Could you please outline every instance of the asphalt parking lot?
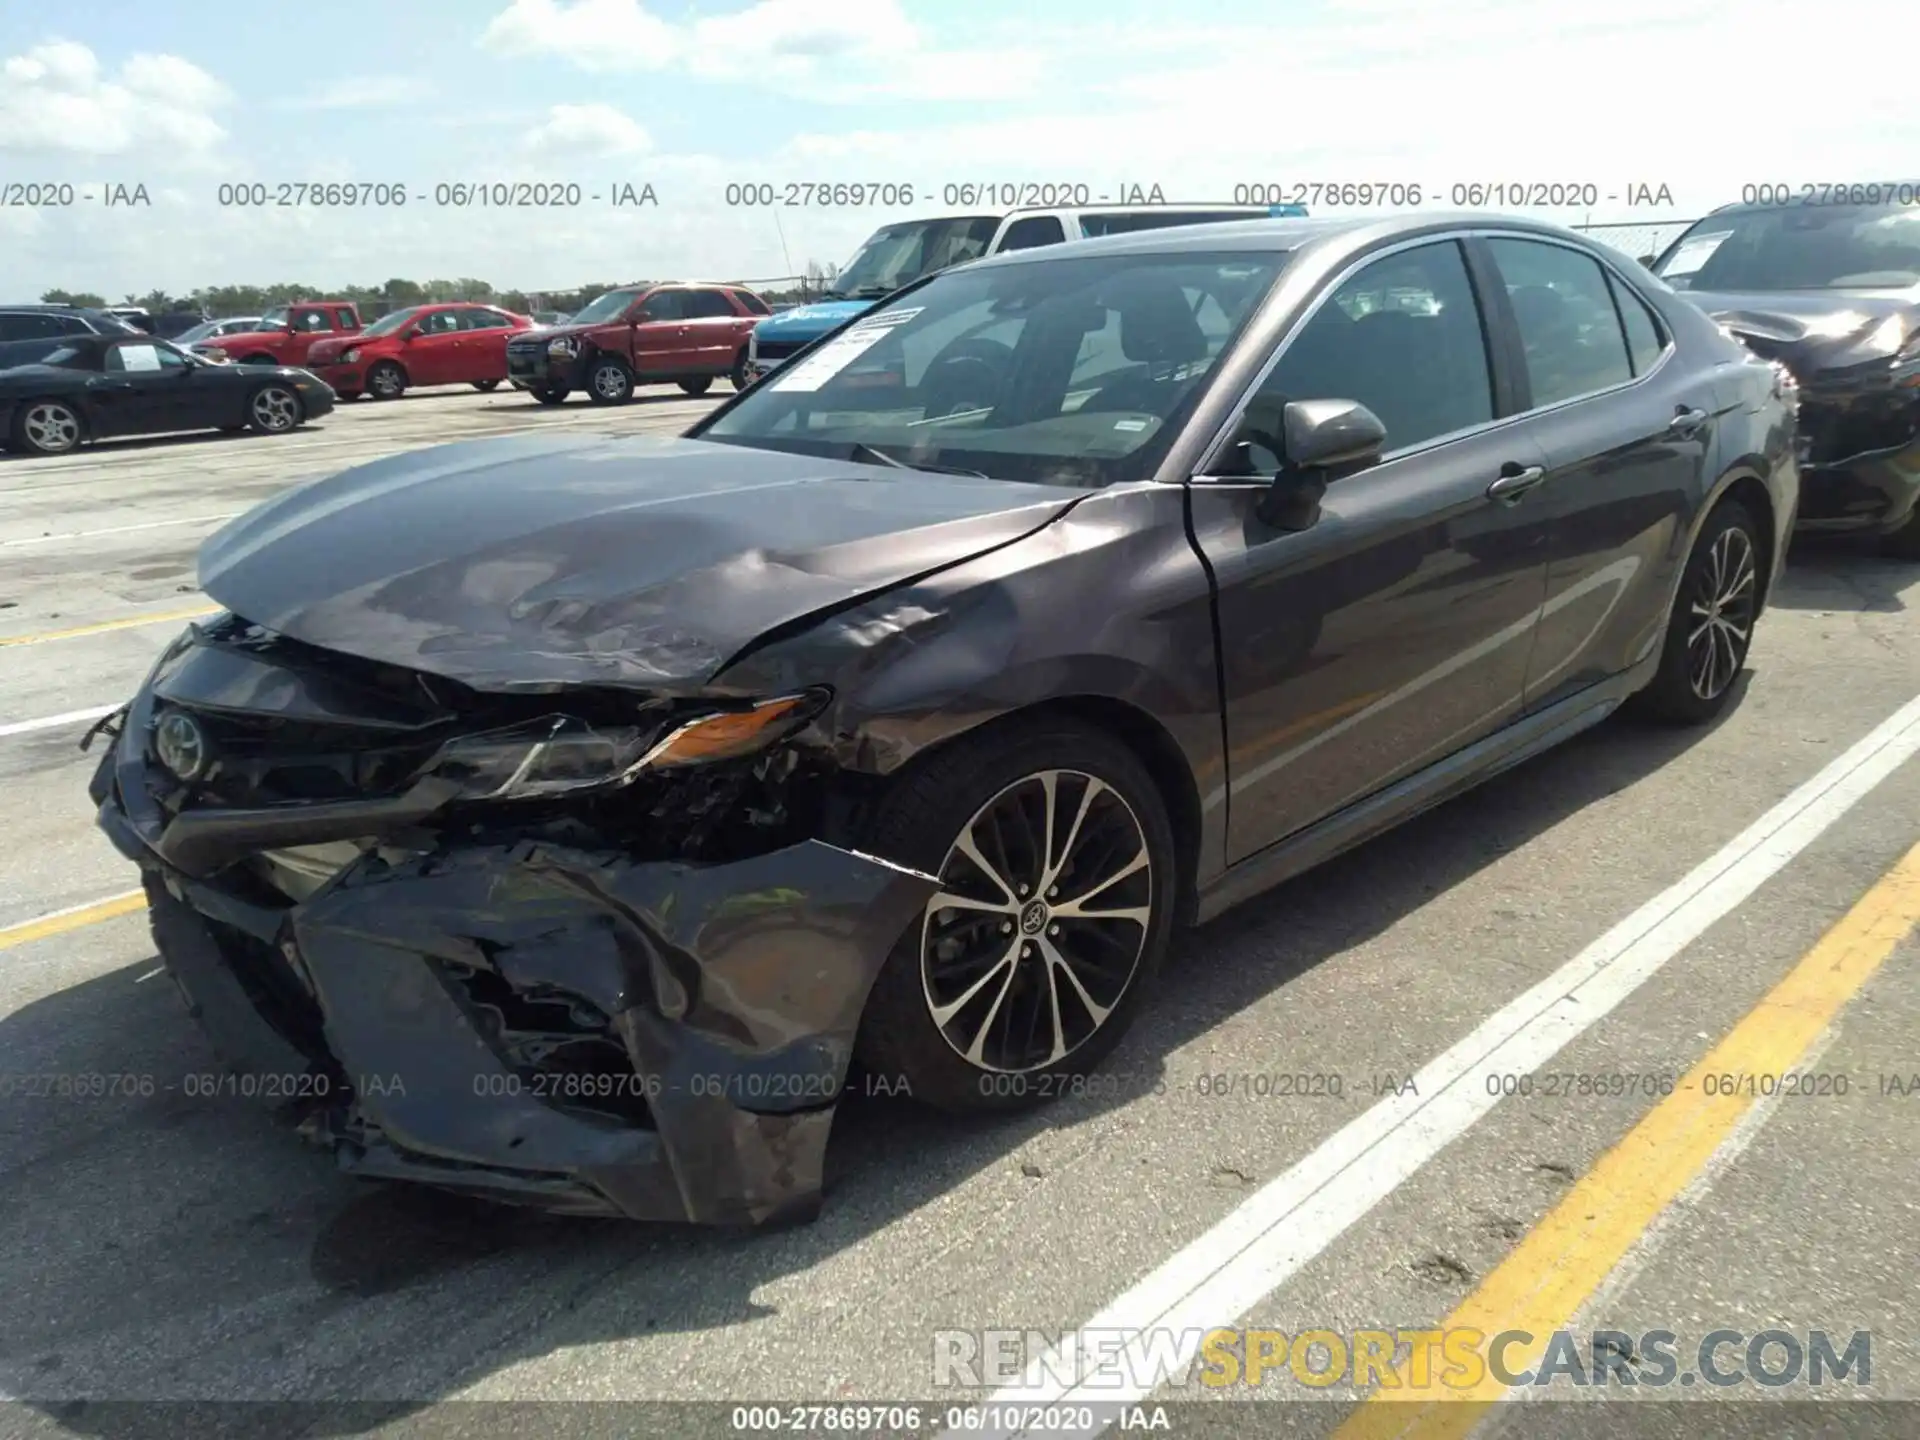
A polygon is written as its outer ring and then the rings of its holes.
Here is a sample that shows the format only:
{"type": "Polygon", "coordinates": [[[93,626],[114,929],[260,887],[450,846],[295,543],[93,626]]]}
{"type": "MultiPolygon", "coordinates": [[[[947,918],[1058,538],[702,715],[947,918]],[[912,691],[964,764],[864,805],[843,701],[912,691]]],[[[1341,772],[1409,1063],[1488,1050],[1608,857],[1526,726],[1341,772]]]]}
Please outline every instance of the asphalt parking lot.
{"type": "MultiPolygon", "coordinates": [[[[132,1435],[123,1400],[368,1402],[294,1423],[269,1411],[181,1417],[182,1433],[588,1434],[594,1411],[474,1411],[461,1400],[977,1401],[995,1387],[936,1389],[936,1332],[1162,1325],[1348,1331],[1482,1323],[1671,1332],[1871,1331],[1873,1396],[1920,1401],[1920,941],[1910,928],[1920,904],[1920,570],[1841,543],[1799,548],[1759,631],[1740,703],[1709,731],[1670,733],[1616,720],[1181,940],[1153,1005],[1091,1091],[1014,1120],[956,1123],[880,1097],[855,1097],[837,1121],[826,1214],[808,1227],[747,1235],[552,1219],[350,1182],[243,1102],[186,1093],[214,1063],[155,961],[127,866],[94,830],[78,739],[94,715],[126,697],[185,618],[210,607],[194,586],[194,550],[225,519],[299,480],[408,448],[538,427],[671,434],[712,405],[671,392],[614,410],[460,391],[349,405],[296,434],[112,443],[61,459],[0,459],[0,773],[7,795],[0,865],[0,1071],[150,1077],[150,1094],[0,1095],[0,1386],[0,1432],[132,1435]],[[1827,1076],[1676,1114],[1662,1097],[1712,1053],[1727,1072],[1827,1076]],[[1499,1097],[1486,1076],[1533,1074],[1530,1091],[1499,1097]]],[[[1377,1429],[1350,1387],[1285,1384],[1287,1434],[1442,1433],[1377,1429]]],[[[1237,1412],[1209,1434],[1260,1434],[1237,1412]]],[[[1182,1400],[1247,1400],[1227,1386],[1182,1400]]]]}

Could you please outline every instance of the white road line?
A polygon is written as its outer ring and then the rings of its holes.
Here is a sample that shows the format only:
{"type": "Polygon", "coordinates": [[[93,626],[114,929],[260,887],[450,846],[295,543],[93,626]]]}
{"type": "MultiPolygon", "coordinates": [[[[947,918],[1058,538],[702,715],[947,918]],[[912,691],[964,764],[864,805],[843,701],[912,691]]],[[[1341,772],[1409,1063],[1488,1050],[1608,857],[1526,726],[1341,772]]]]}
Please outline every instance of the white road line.
{"type": "MultiPolygon", "coordinates": [[[[1121,1407],[1145,1400],[1154,1368],[1178,1373],[1193,1361],[1201,1334],[1246,1315],[1500,1102],[1484,1081],[1489,1074],[1533,1072],[1617,1007],[1680,952],[1752,894],[1920,749],[1920,697],[1914,698],[1707,860],[1417,1072],[1412,1089],[1370,1108],[1115,1300],[1062,1343],[1061,1351],[1034,1359],[1019,1384],[995,1394],[985,1405],[1067,1404],[1092,1407],[1095,1427],[1047,1433],[1095,1437],[1116,1422],[1121,1407]],[[1114,1331],[1125,1332],[1131,1342],[1114,1362],[1114,1331]],[[1163,1337],[1150,1353],[1144,1339],[1150,1329],[1163,1337]],[[1088,1332],[1106,1332],[1105,1346],[1088,1332]]],[[[1011,1440],[1022,1428],[958,1428],[946,1432],[954,1440],[1011,1440]]]]}
{"type": "Polygon", "coordinates": [[[56,533],[0,541],[0,548],[45,544],[178,526],[214,523],[232,518],[243,512],[233,511],[219,514],[140,523],[79,532],[56,533]]]}
{"type": "Polygon", "coordinates": [[[118,705],[104,705],[96,707],[22,721],[0,724],[0,737],[24,734],[99,719],[117,709],[118,705]]]}

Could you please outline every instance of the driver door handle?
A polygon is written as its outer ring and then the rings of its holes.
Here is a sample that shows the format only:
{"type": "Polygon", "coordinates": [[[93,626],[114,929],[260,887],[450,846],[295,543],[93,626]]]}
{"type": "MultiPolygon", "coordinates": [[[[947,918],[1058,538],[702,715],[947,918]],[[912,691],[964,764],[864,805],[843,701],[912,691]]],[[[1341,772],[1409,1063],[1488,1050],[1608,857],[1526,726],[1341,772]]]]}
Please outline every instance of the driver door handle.
{"type": "Polygon", "coordinates": [[[1668,424],[1667,433],[1671,436],[1684,438],[1690,437],[1705,425],[1711,416],[1705,410],[1681,407],[1668,424]]]}
{"type": "Polygon", "coordinates": [[[1487,494],[1490,498],[1509,505],[1516,503],[1545,479],[1546,469],[1539,465],[1522,467],[1510,463],[1502,468],[1502,474],[1488,485],[1487,494]]]}

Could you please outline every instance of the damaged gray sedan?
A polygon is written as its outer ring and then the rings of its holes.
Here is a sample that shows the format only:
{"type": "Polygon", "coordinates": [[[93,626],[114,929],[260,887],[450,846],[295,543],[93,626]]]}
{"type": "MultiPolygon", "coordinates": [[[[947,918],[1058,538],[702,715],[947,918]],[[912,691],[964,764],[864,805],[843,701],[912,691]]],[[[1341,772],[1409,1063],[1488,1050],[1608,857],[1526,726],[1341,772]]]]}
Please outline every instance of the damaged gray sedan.
{"type": "Polygon", "coordinates": [[[1597,722],[1627,700],[1668,721],[1705,722],[1730,702],[1797,503],[1791,383],[1649,275],[1564,230],[1479,216],[1217,225],[1016,253],[924,280],[827,337],[676,440],[508,437],[393,457],[297,488],[226,527],[201,553],[201,584],[225,612],[179,637],[119,715],[91,790],[105,832],[143,871],[159,953],[225,1061],[361,1176],[413,1181],[573,1213],[752,1225],[816,1212],[831,1118],[857,1061],[888,1089],[951,1110],[1001,1110],[1057,1093],[1119,1042],[1177,925],[1197,922],[1597,722]]]}

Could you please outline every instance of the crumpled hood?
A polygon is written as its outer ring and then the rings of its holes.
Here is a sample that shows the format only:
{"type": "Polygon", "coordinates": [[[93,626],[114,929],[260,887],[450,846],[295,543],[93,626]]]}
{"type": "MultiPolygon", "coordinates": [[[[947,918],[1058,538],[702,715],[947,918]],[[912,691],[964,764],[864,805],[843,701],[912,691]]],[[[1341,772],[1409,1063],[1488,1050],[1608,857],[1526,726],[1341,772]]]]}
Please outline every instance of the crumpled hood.
{"type": "Polygon", "coordinates": [[[572,684],[698,687],[760,634],[975,556],[1048,524],[1080,497],[1053,487],[918,472],[691,440],[533,436],[465,442],[392,457],[296,488],[227,525],[200,550],[201,587],[220,605],[253,622],[318,647],[425,671],[488,690],[537,690],[572,684]]]}
{"type": "Polygon", "coordinates": [[[1745,293],[1683,291],[1679,294],[1767,358],[1781,360],[1804,379],[1816,371],[1860,363],[1859,342],[1890,316],[1905,319],[1909,335],[1920,330],[1920,296],[1913,291],[1822,291],[1745,293]]]}
{"type": "Polygon", "coordinates": [[[828,301],[807,304],[772,315],[756,324],[753,332],[757,340],[787,343],[806,342],[819,338],[848,320],[871,309],[880,302],[876,299],[828,301]]]}

